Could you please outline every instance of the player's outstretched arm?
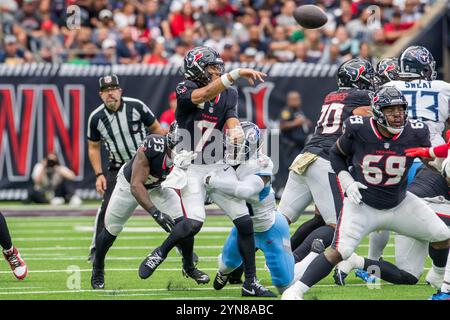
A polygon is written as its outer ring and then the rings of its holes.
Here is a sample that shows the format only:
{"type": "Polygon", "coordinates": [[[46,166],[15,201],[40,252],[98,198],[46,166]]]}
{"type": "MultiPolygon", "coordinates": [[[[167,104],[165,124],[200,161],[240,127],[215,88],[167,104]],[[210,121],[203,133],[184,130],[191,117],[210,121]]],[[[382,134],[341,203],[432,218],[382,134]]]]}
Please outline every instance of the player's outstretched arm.
{"type": "Polygon", "coordinates": [[[267,74],[251,69],[241,68],[237,68],[228,73],[226,73],[219,78],[216,79],[206,86],[193,90],[191,95],[191,99],[192,103],[198,105],[210,100],[214,98],[231,86],[232,86],[235,81],[240,78],[246,78],[250,85],[254,85],[255,81],[260,80],[258,81],[264,82],[263,78],[267,74]]]}

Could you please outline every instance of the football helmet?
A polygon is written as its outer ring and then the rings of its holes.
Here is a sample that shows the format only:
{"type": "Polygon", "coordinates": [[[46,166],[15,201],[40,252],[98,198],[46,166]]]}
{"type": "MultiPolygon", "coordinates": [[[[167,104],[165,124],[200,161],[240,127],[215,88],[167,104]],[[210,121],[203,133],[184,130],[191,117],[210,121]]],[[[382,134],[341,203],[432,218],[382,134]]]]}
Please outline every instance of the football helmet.
{"type": "Polygon", "coordinates": [[[399,62],[398,62],[400,69],[399,75],[401,79],[421,79],[429,81],[435,80],[437,75],[435,68],[436,63],[432,55],[429,50],[422,46],[411,46],[402,52],[399,58],[399,62]]]}
{"type": "Polygon", "coordinates": [[[400,133],[403,129],[407,121],[407,107],[408,105],[406,100],[402,93],[394,87],[383,87],[372,95],[371,104],[372,111],[373,115],[373,119],[377,121],[377,123],[386,128],[390,133],[395,134],[400,133]],[[387,107],[393,106],[397,106],[399,105],[403,106],[404,118],[404,123],[400,128],[390,125],[384,113],[383,109],[387,107]]]}
{"type": "Polygon", "coordinates": [[[219,54],[213,49],[209,47],[203,46],[193,48],[187,53],[184,59],[183,72],[185,79],[192,81],[196,83],[200,86],[206,86],[211,80],[211,75],[206,69],[207,66],[212,65],[218,66],[220,70],[220,75],[224,74],[224,63],[219,54]]]}
{"type": "Polygon", "coordinates": [[[383,84],[392,81],[398,80],[399,78],[399,70],[398,59],[396,58],[384,58],[377,63],[376,68],[376,72],[379,79],[381,83],[379,84],[383,84]]]}
{"type": "Polygon", "coordinates": [[[243,121],[240,128],[230,129],[226,130],[224,136],[224,147],[225,145],[224,158],[226,163],[233,166],[241,164],[250,159],[256,158],[257,155],[262,146],[262,137],[260,129],[254,123],[247,121],[243,121]],[[240,131],[239,134],[233,134],[233,131],[240,131]]]}
{"type": "Polygon", "coordinates": [[[359,58],[355,58],[347,61],[340,65],[337,72],[337,83],[339,87],[355,87],[361,89],[373,89],[375,84],[375,71],[372,65],[369,61],[359,58]]]}

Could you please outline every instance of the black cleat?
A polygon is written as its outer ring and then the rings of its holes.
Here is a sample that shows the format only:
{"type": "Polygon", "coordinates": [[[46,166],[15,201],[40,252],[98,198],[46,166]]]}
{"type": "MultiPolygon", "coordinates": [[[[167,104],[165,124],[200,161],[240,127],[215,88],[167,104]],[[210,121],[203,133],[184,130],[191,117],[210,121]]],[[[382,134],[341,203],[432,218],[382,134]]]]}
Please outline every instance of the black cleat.
{"type": "Polygon", "coordinates": [[[230,275],[231,274],[222,274],[222,273],[218,271],[215,277],[214,281],[213,286],[215,290],[221,290],[227,283],[229,279],[230,275]]]}
{"type": "Polygon", "coordinates": [[[182,270],[183,275],[187,278],[191,278],[195,280],[197,283],[198,284],[206,284],[210,282],[210,279],[208,275],[195,267],[192,268],[187,270],[184,267],[182,270]]]}
{"type": "Polygon", "coordinates": [[[314,239],[311,245],[311,252],[314,252],[320,254],[324,252],[325,251],[325,247],[322,239],[314,239]]]}
{"type": "Polygon", "coordinates": [[[344,272],[343,272],[337,268],[335,268],[333,276],[334,280],[336,285],[341,286],[345,286],[345,278],[349,275],[344,272]]]}
{"type": "Polygon", "coordinates": [[[147,256],[141,264],[139,268],[139,277],[142,279],[146,279],[151,276],[156,269],[164,260],[164,259],[161,255],[160,249],[156,248],[152,253],[147,256]]]}
{"type": "Polygon", "coordinates": [[[229,281],[227,281],[231,284],[242,284],[243,282],[241,278],[243,274],[243,267],[242,263],[239,267],[232,271],[229,275],[229,281]]]}
{"type": "Polygon", "coordinates": [[[241,293],[243,297],[277,297],[277,295],[271,291],[262,286],[255,277],[254,281],[250,283],[244,282],[241,293]]]}
{"type": "Polygon", "coordinates": [[[100,289],[104,289],[105,285],[104,280],[104,269],[101,269],[93,268],[91,278],[91,285],[94,290],[100,289]]]}

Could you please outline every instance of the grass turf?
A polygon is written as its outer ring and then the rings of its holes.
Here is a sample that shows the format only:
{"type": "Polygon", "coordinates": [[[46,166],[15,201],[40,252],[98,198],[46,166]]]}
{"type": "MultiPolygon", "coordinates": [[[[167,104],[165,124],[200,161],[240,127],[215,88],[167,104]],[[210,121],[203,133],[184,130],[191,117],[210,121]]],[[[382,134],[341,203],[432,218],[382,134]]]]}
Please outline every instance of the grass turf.
{"type": "MultiPolygon", "coordinates": [[[[212,281],[206,285],[199,286],[193,280],[184,278],[181,272],[181,258],[174,250],[150,278],[146,280],[139,279],[137,272],[140,263],[151,250],[162,242],[167,235],[160,230],[150,217],[138,216],[132,217],[108,254],[106,262],[105,290],[91,290],[90,282],[91,266],[86,260],[92,232],[93,217],[8,217],[7,220],[14,243],[19,249],[29,268],[29,275],[25,280],[19,281],[14,278],[6,261],[0,262],[0,300],[9,299],[173,299],[240,299],[240,285],[229,285],[219,292],[212,289],[212,283],[217,267],[217,257],[232,225],[226,216],[208,216],[204,228],[196,238],[195,249],[200,258],[199,268],[208,273],[212,281]]],[[[306,299],[332,300],[339,299],[378,299],[382,300],[425,299],[436,291],[424,283],[424,275],[416,286],[394,286],[384,282],[376,289],[371,289],[352,274],[346,279],[347,287],[336,287],[330,274],[305,296],[306,299]]],[[[261,283],[275,291],[271,284],[270,276],[264,267],[264,259],[261,252],[257,252],[257,273],[261,283]]],[[[393,262],[394,248],[391,241],[384,252],[384,258],[393,262]]],[[[366,256],[368,249],[368,239],[366,238],[356,252],[366,256]]],[[[298,225],[311,217],[305,216],[290,229],[292,234],[298,225]]],[[[425,268],[430,268],[431,263],[428,257],[425,268]]]]}

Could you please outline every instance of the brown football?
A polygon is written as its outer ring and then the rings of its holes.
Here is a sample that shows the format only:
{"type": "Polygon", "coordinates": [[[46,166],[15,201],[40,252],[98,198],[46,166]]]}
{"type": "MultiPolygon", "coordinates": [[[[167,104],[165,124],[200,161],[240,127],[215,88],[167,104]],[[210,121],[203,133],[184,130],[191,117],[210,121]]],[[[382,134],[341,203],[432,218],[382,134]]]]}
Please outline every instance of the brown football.
{"type": "Polygon", "coordinates": [[[293,16],[298,23],[304,28],[309,29],[313,29],[321,27],[327,23],[328,18],[325,12],[319,7],[315,5],[303,5],[296,8],[293,14],[293,16]]]}

